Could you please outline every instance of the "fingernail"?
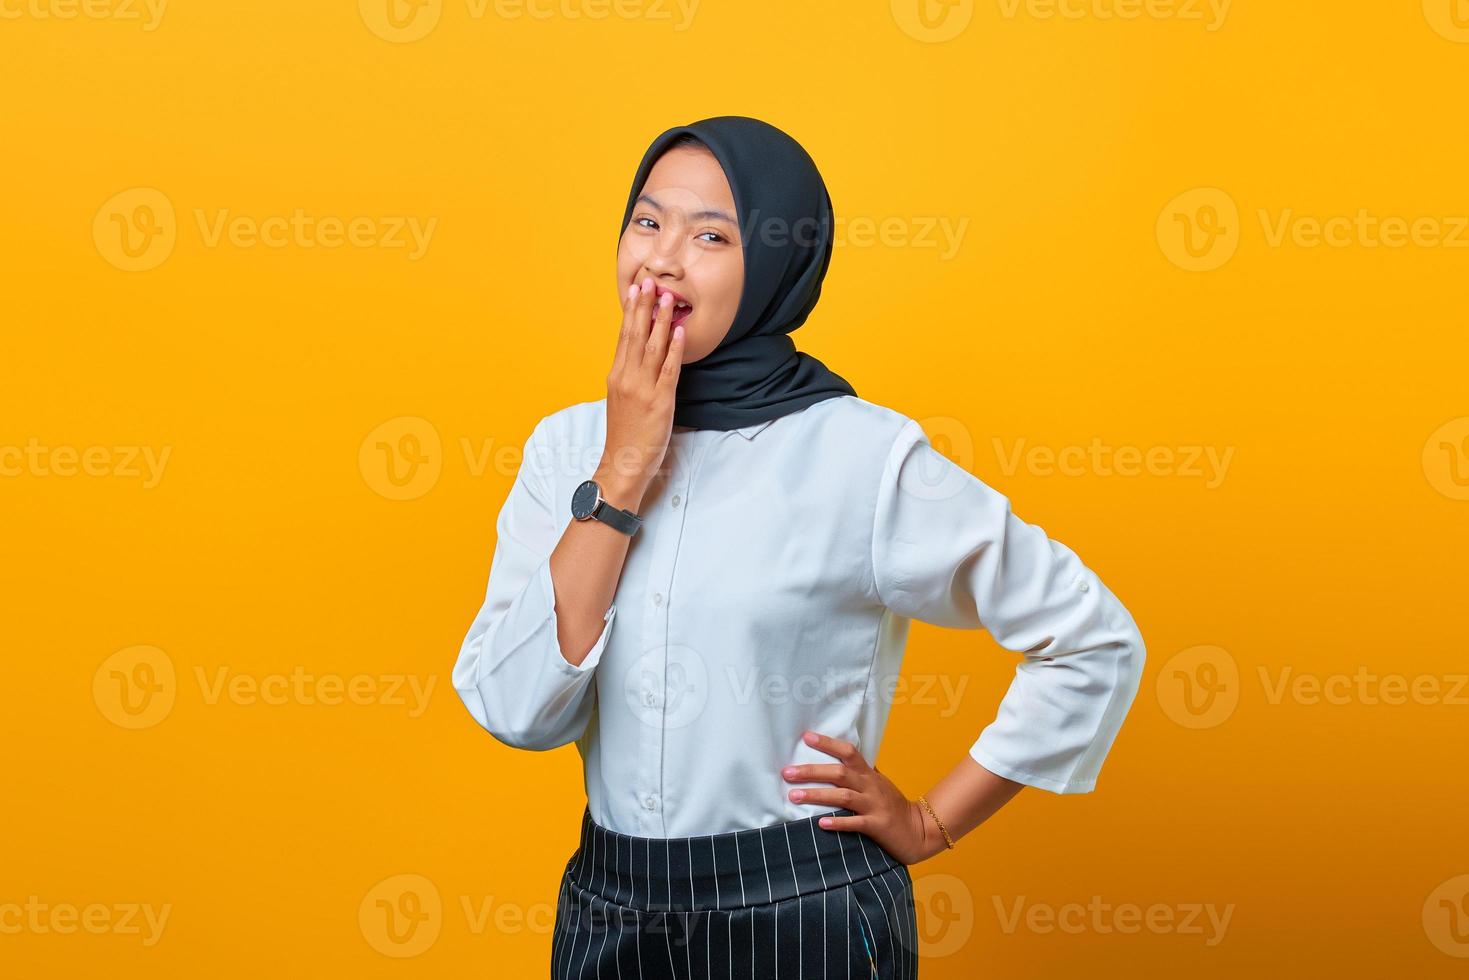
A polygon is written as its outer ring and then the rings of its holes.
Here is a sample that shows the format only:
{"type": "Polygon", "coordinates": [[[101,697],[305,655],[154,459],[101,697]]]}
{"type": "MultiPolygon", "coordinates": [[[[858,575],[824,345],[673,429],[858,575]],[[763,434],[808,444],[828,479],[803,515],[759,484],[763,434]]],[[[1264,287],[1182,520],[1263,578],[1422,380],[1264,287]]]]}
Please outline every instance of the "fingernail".
{"type": "Polygon", "coordinates": [[[638,284],[634,283],[629,286],[626,296],[629,300],[637,298],[639,289],[638,284]]]}
{"type": "Polygon", "coordinates": [[[796,773],[796,769],[793,767],[787,767],[782,770],[782,775],[785,777],[794,777],[796,773]]]}
{"type": "Polygon", "coordinates": [[[664,293],[659,298],[660,307],[666,308],[672,305],[672,298],[670,293],[664,293]]]}
{"type": "Polygon", "coordinates": [[[793,790],[791,795],[792,800],[800,800],[805,797],[804,791],[798,790],[793,790]]]}
{"type": "Polygon", "coordinates": [[[642,292],[645,293],[651,292],[653,288],[653,281],[650,276],[642,281],[642,292]]]}
{"type": "Polygon", "coordinates": [[[830,828],[832,824],[831,819],[827,818],[823,818],[819,820],[819,825],[824,828],[830,828]]]}

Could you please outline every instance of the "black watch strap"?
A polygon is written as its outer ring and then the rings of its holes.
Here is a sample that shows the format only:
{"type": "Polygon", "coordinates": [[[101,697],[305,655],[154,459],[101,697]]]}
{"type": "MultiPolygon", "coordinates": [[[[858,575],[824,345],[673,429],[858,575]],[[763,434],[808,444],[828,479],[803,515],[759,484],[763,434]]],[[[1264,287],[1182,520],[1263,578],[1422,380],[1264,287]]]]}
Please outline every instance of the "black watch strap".
{"type": "Polygon", "coordinates": [[[592,517],[631,537],[639,530],[642,524],[642,519],[630,511],[618,508],[603,499],[599,503],[594,512],[592,517]]]}

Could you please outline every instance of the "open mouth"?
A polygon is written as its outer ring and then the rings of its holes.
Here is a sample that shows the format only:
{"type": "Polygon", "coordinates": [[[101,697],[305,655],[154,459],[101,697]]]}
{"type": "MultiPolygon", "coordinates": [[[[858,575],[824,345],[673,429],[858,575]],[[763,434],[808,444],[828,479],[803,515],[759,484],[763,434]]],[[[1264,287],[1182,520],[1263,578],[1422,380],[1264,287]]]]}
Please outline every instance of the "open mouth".
{"type": "Polygon", "coordinates": [[[661,298],[664,293],[673,293],[674,305],[671,312],[670,327],[676,326],[684,322],[693,312],[693,308],[690,303],[671,291],[659,288],[657,292],[657,298],[661,298]]]}

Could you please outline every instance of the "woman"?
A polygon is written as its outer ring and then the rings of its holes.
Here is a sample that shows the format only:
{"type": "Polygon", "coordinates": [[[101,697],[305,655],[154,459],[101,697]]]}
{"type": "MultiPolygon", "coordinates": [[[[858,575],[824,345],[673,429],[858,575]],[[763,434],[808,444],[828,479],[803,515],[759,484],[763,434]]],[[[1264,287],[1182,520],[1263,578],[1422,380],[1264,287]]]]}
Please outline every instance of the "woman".
{"type": "Polygon", "coordinates": [[[814,162],[790,136],[757,119],[725,115],[666,130],[647,149],[628,194],[616,264],[624,317],[603,399],[568,406],[540,420],[528,439],[521,471],[501,511],[487,594],[459,653],[452,681],[477,722],[508,745],[540,751],[575,741],[584,761],[587,798],[579,845],[562,876],[552,954],[552,977],[915,977],[917,932],[908,866],[950,847],[1027,785],[1059,793],[1089,792],[1138,688],[1145,646],[1130,613],[1070,549],[1012,515],[1006,498],[936,451],[913,419],[869,401],[789,338],[814,308],[833,251],[833,207],[814,162]],[[950,773],[926,794],[912,800],[874,766],[911,619],[989,632],[1001,646],[1024,655],[996,717],[950,773]]]}

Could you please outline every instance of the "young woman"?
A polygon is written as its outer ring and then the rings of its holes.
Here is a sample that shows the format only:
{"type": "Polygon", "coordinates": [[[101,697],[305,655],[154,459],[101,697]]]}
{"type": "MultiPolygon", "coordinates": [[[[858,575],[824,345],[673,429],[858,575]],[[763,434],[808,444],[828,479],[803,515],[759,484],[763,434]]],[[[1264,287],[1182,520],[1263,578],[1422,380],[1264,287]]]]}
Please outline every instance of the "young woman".
{"type": "Polygon", "coordinates": [[[604,397],[546,415],[529,435],[520,472],[499,514],[487,594],[459,653],[452,681],[476,721],[507,745],[539,751],[575,742],[583,758],[587,798],[579,845],[562,874],[552,949],[552,978],[915,977],[918,939],[908,866],[952,846],[1027,785],[1058,793],[1089,792],[1136,693],[1145,645],[1129,612],[1072,550],[1011,514],[1008,499],[936,451],[912,418],[869,401],[789,338],[815,307],[833,249],[832,203],[814,162],[792,137],[757,119],[725,115],[666,130],[647,149],[628,194],[616,264],[623,318],[604,397]],[[1001,646],[1023,655],[995,719],[936,787],[912,800],[875,766],[911,619],[989,632],[1001,646]]]}

